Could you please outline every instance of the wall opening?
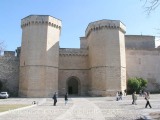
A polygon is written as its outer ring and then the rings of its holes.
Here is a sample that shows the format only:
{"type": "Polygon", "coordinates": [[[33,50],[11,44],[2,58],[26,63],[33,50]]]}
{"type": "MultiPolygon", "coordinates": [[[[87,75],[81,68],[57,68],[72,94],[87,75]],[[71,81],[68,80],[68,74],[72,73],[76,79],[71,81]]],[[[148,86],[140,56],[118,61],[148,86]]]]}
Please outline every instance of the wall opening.
{"type": "Polygon", "coordinates": [[[68,79],[67,86],[67,90],[69,95],[79,95],[79,89],[80,87],[78,79],[74,77],[72,77],[68,79]]]}

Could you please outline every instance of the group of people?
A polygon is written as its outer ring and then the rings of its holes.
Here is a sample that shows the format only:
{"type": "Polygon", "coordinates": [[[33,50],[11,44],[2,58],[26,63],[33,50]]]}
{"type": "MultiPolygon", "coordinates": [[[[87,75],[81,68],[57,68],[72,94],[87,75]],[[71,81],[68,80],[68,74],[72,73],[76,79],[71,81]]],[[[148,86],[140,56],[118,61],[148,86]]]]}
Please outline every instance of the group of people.
{"type": "MultiPolygon", "coordinates": [[[[149,92],[145,92],[142,90],[140,90],[140,92],[139,96],[143,96],[146,101],[146,103],[145,107],[146,109],[148,105],[151,109],[152,108],[149,100],[150,98],[150,93],[149,92]]],[[[122,100],[123,93],[121,91],[117,91],[116,96],[116,101],[122,100]]],[[[133,99],[132,104],[137,105],[137,101],[136,103],[137,100],[137,96],[136,92],[133,92],[132,97],[132,101],[133,99]]],[[[128,95],[127,94],[126,90],[124,90],[124,96],[128,95]]]]}
{"type": "MultiPolygon", "coordinates": [[[[143,94],[144,96],[145,101],[146,99],[146,103],[145,107],[146,109],[148,105],[151,109],[152,108],[149,100],[150,98],[150,93],[148,92],[144,92],[143,94]]],[[[132,104],[137,105],[136,100],[137,102],[137,96],[135,91],[132,95],[132,101],[133,99],[132,104]]],[[[141,97],[141,94],[140,95],[141,97]]]]}
{"type": "Polygon", "coordinates": [[[123,91],[117,91],[116,96],[116,98],[117,102],[118,100],[122,100],[123,93],[121,92],[123,91]]]}
{"type": "MultiPolygon", "coordinates": [[[[152,108],[149,100],[150,98],[150,93],[148,92],[144,92],[143,95],[146,101],[146,103],[145,107],[146,109],[148,105],[151,109],[152,108]]],[[[119,101],[117,100],[122,100],[123,93],[121,92],[123,91],[117,91],[116,96],[116,100],[119,101]]],[[[132,104],[137,105],[136,100],[137,102],[137,96],[136,92],[133,92],[132,97],[132,101],[133,99],[132,104]]],[[[57,100],[57,94],[55,91],[55,94],[53,96],[54,104],[52,105],[56,106],[57,100]]],[[[68,99],[68,93],[66,93],[64,97],[65,103],[65,105],[67,105],[68,99]]],[[[141,94],[140,95],[141,97],[141,94]]]]}
{"type": "MultiPolygon", "coordinates": [[[[55,106],[56,106],[57,100],[57,93],[55,92],[53,96],[54,103],[52,104],[55,106]]],[[[68,99],[68,93],[66,93],[64,97],[65,103],[65,105],[67,105],[68,99]]]]}

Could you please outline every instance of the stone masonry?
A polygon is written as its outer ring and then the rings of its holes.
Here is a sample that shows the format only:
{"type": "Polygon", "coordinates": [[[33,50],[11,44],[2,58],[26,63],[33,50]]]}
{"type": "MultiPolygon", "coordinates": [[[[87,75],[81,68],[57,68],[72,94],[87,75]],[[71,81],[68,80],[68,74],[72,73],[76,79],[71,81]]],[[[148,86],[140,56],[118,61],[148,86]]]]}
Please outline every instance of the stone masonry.
{"type": "Polygon", "coordinates": [[[12,97],[14,96],[18,96],[19,84],[19,59],[16,55],[15,57],[15,52],[13,51],[5,51],[3,56],[0,56],[0,81],[1,81],[3,85],[1,91],[8,91],[12,97]]]}
{"type": "Polygon", "coordinates": [[[61,21],[53,17],[46,15],[36,16],[38,15],[33,15],[26,17],[21,20],[22,34],[22,44],[21,48],[20,65],[20,74],[19,91],[19,95],[23,97],[50,97],[52,96],[54,91],[58,91],[58,81],[59,49],[59,39],[61,27],[61,21]]]}

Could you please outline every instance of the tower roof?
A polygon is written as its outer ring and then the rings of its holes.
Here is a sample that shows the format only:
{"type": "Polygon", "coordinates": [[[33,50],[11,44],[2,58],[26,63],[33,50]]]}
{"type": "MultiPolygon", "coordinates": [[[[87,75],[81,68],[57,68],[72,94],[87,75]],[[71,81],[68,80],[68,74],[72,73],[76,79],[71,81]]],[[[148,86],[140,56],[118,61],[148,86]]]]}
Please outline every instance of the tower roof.
{"type": "Polygon", "coordinates": [[[85,33],[86,37],[90,32],[92,30],[98,29],[103,27],[112,28],[120,28],[121,31],[125,33],[126,29],[126,26],[119,20],[110,20],[105,19],[101,20],[89,23],[86,29],[85,33]]]}
{"type": "Polygon", "coordinates": [[[32,14],[30,15],[29,15],[21,19],[21,20],[25,19],[29,17],[36,16],[49,17],[49,16],[56,19],[60,21],[63,21],[59,19],[50,15],[40,15],[32,14]]]}
{"type": "Polygon", "coordinates": [[[61,28],[62,25],[61,20],[56,18],[49,15],[30,15],[22,19],[21,20],[21,27],[27,26],[31,24],[41,24],[39,23],[44,24],[46,24],[44,23],[55,26],[56,27],[61,28]]]}

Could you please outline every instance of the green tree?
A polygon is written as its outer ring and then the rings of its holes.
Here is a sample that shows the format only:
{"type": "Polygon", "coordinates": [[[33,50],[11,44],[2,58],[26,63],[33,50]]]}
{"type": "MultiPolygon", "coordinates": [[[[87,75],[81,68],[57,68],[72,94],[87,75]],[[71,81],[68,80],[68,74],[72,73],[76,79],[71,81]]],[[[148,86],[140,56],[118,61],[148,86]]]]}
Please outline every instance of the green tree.
{"type": "Polygon", "coordinates": [[[133,93],[134,91],[138,92],[143,89],[147,86],[147,80],[146,80],[142,78],[136,78],[138,77],[134,78],[129,78],[128,81],[127,85],[128,91],[129,93],[133,93]]]}
{"type": "Polygon", "coordinates": [[[144,89],[147,85],[147,80],[146,80],[142,78],[138,78],[139,82],[140,82],[140,86],[139,90],[140,90],[144,89]]]}

